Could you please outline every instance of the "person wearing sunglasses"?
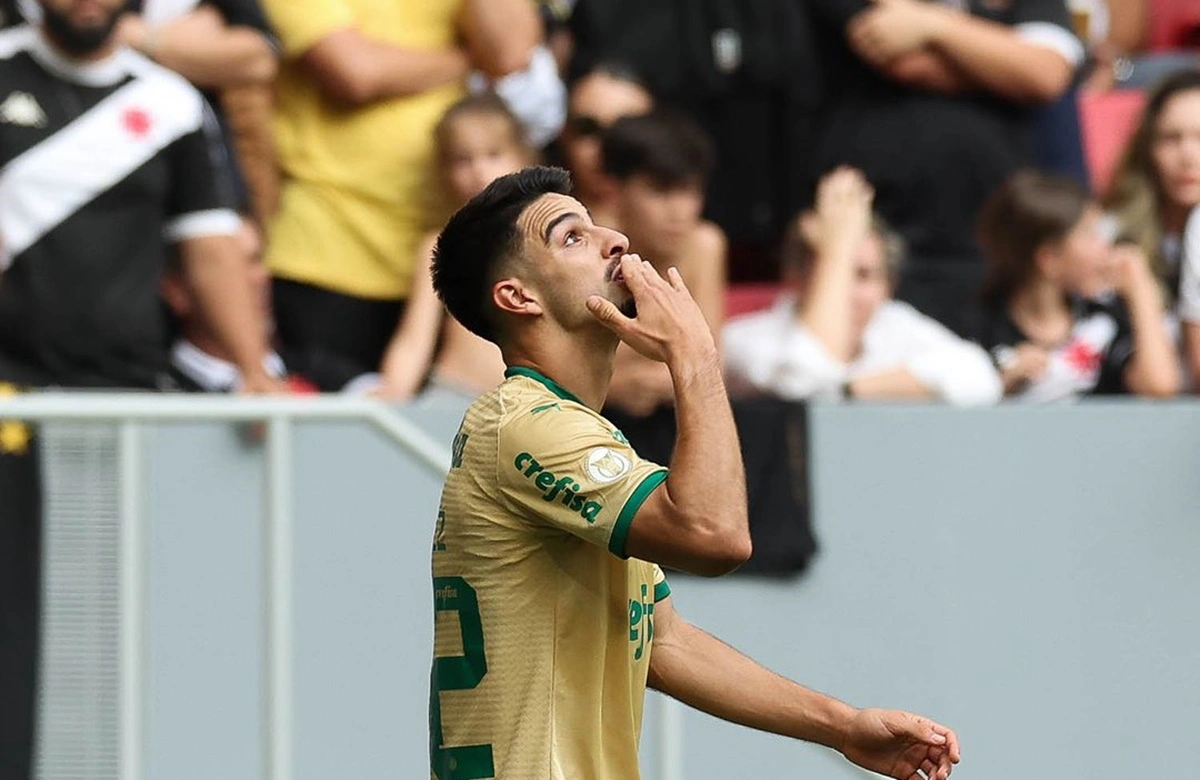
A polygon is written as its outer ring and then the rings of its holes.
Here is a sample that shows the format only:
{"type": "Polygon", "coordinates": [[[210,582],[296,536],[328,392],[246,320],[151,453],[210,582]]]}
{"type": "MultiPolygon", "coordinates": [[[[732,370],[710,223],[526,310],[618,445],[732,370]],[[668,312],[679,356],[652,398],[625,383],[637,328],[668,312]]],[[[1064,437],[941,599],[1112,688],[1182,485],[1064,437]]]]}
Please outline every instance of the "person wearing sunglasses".
{"type": "Polygon", "coordinates": [[[576,81],[570,89],[567,121],[560,139],[563,163],[572,174],[576,195],[597,219],[607,218],[614,210],[615,186],[603,172],[601,145],[603,133],[622,117],[648,113],[653,108],[654,99],[635,71],[619,63],[605,63],[596,66],[576,81]]]}

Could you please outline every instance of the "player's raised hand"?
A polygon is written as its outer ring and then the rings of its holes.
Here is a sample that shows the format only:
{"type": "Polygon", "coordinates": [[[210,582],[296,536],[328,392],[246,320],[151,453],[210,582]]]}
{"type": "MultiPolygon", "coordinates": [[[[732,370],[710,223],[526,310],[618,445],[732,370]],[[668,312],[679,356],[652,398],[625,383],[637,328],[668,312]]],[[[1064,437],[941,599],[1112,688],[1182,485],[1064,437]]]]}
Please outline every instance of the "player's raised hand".
{"type": "Polygon", "coordinates": [[[858,712],[848,728],[840,748],[846,758],[859,766],[898,780],[943,780],[948,777],[960,758],[958,739],[953,731],[928,719],[902,711],[867,709],[858,712]]]}
{"type": "Polygon", "coordinates": [[[636,304],[636,317],[628,317],[611,301],[597,295],[590,297],[587,302],[589,312],[637,352],[651,359],[670,364],[673,359],[693,358],[711,359],[716,353],[715,342],[702,312],[691,295],[676,268],[668,269],[668,279],[663,279],[648,261],[643,261],[639,256],[627,254],[622,257],[619,266],[619,273],[636,304]]]}

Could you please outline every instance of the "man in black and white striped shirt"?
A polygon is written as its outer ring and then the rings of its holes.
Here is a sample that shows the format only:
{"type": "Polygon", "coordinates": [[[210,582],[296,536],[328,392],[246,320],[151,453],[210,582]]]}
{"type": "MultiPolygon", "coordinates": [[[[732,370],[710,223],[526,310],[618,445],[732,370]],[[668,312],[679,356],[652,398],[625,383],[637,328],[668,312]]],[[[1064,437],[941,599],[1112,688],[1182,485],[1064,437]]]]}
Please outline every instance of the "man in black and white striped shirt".
{"type": "Polygon", "coordinates": [[[252,391],[275,386],[261,366],[266,347],[259,311],[241,281],[241,263],[231,238],[240,226],[222,169],[222,151],[206,105],[199,93],[177,75],[116,44],[112,26],[127,4],[124,0],[41,0],[44,11],[41,28],[19,27],[0,33],[0,237],[0,379],[36,386],[154,388],[165,365],[165,323],[157,285],[172,243],[181,255],[186,276],[205,312],[243,370],[245,386],[252,391]]]}
{"type": "MultiPolygon", "coordinates": [[[[232,240],[241,222],[229,206],[230,192],[221,174],[221,146],[203,98],[186,80],[115,42],[114,27],[128,0],[40,0],[43,12],[39,27],[21,26],[0,33],[0,394],[13,392],[13,386],[155,389],[166,369],[167,332],[158,285],[169,253],[177,253],[200,309],[241,370],[243,390],[266,391],[282,386],[264,368],[267,328],[244,280],[243,259],[232,240]]],[[[31,776],[39,630],[41,509],[36,441],[21,423],[0,421],[0,777],[25,780],[31,776]]]]}

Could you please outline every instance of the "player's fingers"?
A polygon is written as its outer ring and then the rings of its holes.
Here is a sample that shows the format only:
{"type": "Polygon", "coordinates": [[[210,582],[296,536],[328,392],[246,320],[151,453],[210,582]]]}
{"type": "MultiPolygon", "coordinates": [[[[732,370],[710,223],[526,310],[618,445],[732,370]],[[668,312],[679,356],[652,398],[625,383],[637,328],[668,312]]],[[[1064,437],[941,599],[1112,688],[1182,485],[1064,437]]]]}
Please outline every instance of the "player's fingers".
{"type": "Polygon", "coordinates": [[[587,309],[598,321],[619,335],[627,332],[633,321],[623,315],[614,303],[598,295],[593,295],[588,298],[586,302],[587,309]]]}
{"type": "Polygon", "coordinates": [[[637,254],[628,254],[621,257],[620,270],[626,286],[636,298],[647,290],[651,280],[647,278],[644,262],[637,254]]]}
{"type": "Polygon", "coordinates": [[[927,759],[921,763],[920,768],[921,773],[929,780],[935,780],[936,776],[937,766],[931,761],[927,759]]]}
{"type": "Polygon", "coordinates": [[[936,760],[947,759],[951,764],[959,762],[959,745],[957,736],[953,730],[936,723],[929,723],[930,736],[923,741],[933,746],[931,750],[931,756],[936,760]]]}
{"type": "Polygon", "coordinates": [[[938,780],[945,780],[949,777],[953,770],[953,762],[948,753],[941,756],[936,760],[937,766],[937,776],[938,780]]]}
{"type": "Polygon", "coordinates": [[[948,757],[952,764],[957,764],[961,760],[959,740],[955,732],[950,729],[944,729],[946,736],[946,742],[948,757]]]}
{"type": "Polygon", "coordinates": [[[677,291],[691,294],[690,293],[682,276],[676,267],[672,266],[667,271],[668,280],[671,286],[677,291]]]}

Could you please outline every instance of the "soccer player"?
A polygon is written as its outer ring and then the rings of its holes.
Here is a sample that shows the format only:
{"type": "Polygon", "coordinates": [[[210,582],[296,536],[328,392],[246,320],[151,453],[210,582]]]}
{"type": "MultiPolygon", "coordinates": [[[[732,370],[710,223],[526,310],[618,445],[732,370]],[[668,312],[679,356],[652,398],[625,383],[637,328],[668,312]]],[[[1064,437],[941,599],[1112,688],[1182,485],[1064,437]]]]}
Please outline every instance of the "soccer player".
{"type": "Polygon", "coordinates": [[[456,436],[433,541],[435,644],[430,701],[431,771],[438,780],[489,778],[544,780],[628,780],[639,776],[637,753],[645,686],[732,722],[833,747],[859,766],[905,780],[948,776],[960,753],[953,731],[907,712],[856,709],[773,674],[676,615],[660,564],[702,575],[723,575],[750,555],[743,468],[714,340],[701,312],[674,268],[663,278],[628,249],[624,235],[593,224],[562,170],[533,167],[498,179],[454,215],[439,238],[433,266],[434,287],[458,322],[501,347],[509,378],[470,407],[456,436]],[[675,383],[678,435],[671,470],[640,459],[618,431],[597,412],[603,404],[618,340],[667,366],[675,383]]]}

